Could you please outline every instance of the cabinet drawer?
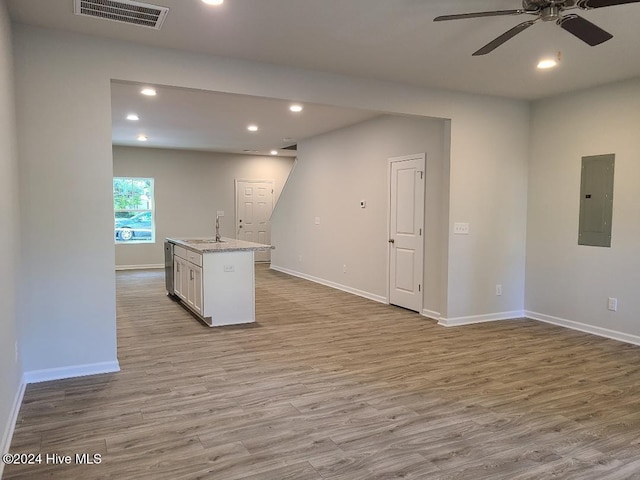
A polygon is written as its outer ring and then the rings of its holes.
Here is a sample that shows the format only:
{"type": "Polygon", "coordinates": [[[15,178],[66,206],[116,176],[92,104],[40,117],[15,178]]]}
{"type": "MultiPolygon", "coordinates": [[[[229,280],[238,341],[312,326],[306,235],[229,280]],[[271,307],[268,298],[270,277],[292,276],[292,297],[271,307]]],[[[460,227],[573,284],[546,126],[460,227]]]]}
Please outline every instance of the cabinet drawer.
{"type": "Polygon", "coordinates": [[[187,250],[184,248],[180,246],[176,245],[174,245],[174,255],[184,259],[188,259],[187,254],[187,250]]]}
{"type": "Polygon", "coordinates": [[[202,254],[187,250],[187,260],[196,265],[201,266],[202,266],[202,254]]]}

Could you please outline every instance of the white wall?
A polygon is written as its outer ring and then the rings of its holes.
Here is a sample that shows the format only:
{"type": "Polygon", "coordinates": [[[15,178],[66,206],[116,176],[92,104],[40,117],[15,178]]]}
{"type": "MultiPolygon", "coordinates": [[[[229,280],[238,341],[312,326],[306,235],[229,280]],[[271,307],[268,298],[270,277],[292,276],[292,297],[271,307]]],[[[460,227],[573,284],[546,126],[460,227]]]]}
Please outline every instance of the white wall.
{"type": "Polygon", "coordinates": [[[293,157],[265,157],[179,150],[114,146],[113,151],[113,176],[153,177],[155,189],[156,242],[152,244],[116,244],[116,266],[156,265],[164,263],[163,241],[165,237],[186,237],[213,236],[215,232],[215,213],[220,210],[226,213],[220,220],[221,234],[235,239],[235,179],[252,180],[274,180],[274,202],[278,199],[293,164],[293,157]]]}
{"type": "Polygon", "coordinates": [[[527,159],[528,103],[432,90],[410,86],[144,46],[20,25],[15,27],[15,51],[22,230],[24,253],[21,257],[25,297],[20,314],[23,318],[25,370],[33,370],[116,361],[115,286],[112,205],[112,162],[110,124],[110,80],[115,79],[262,96],[451,119],[451,148],[450,221],[469,221],[474,232],[465,242],[451,241],[448,247],[448,282],[447,305],[449,316],[471,316],[522,307],[522,289],[508,287],[498,302],[493,295],[497,277],[518,284],[524,261],[524,232],[517,229],[525,214],[525,195],[521,167],[527,159]],[[66,225],[71,215],[77,228],[66,225]]]}
{"type": "MultiPolygon", "coordinates": [[[[15,419],[15,403],[19,393],[22,373],[20,363],[15,357],[15,345],[18,340],[16,303],[17,291],[18,265],[16,260],[19,255],[18,194],[18,171],[15,135],[15,113],[13,83],[13,63],[11,45],[11,30],[4,0],[0,0],[0,173],[0,223],[2,230],[0,237],[0,251],[3,252],[0,266],[0,453],[4,453],[9,446],[9,434],[15,419]]],[[[4,466],[0,462],[0,477],[4,466]]]]}
{"type": "Polygon", "coordinates": [[[638,200],[640,172],[640,136],[637,129],[640,124],[640,80],[636,79],[542,101],[534,103],[532,118],[532,143],[529,173],[529,197],[527,241],[526,307],[530,316],[568,325],[611,336],[611,332],[598,330],[608,329],[637,337],[613,336],[640,343],[640,298],[637,291],[640,286],[640,204],[638,200]],[[580,173],[582,156],[615,153],[615,166],[612,235],[612,248],[577,246],[579,211],[580,173]],[[614,313],[607,310],[607,297],[618,298],[619,311],[614,313]]]}
{"type": "Polygon", "coordinates": [[[17,24],[14,28],[21,221],[21,268],[22,292],[20,309],[24,368],[27,375],[47,377],[45,371],[54,369],[50,377],[71,375],[77,366],[113,364],[116,360],[116,343],[113,220],[108,223],[104,219],[113,215],[112,186],[105,181],[112,176],[110,102],[110,81],[105,72],[91,65],[99,59],[77,58],[62,52],[73,52],[75,42],[48,42],[45,37],[31,37],[17,24]]]}
{"type": "Polygon", "coordinates": [[[522,315],[524,300],[527,188],[527,162],[529,142],[529,109],[521,105],[481,98],[476,101],[456,105],[452,115],[451,132],[449,253],[447,319],[444,323],[451,325],[479,320],[516,317],[522,315]],[[455,222],[470,223],[470,235],[451,235],[455,222]],[[497,283],[502,285],[503,296],[495,296],[497,283]]]}
{"type": "Polygon", "coordinates": [[[275,250],[272,254],[272,266],[316,278],[366,293],[373,298],[387,298],[388,206],[389,158],[426,152],[425,245],[424,309],[440,312],[441,231],[448,229],[442,216],[442,185],[448,182],[448,178],[443,178],[445,120],[416,117],[381,116],[362,123],[299,142],[298,149],[298,162],[273,218],[275,250]],[[367,200],[366,209],[360,208],[359,200],[367,200]],[[314,217],[320,217],[321,225],[315,225],[314,217]],[[343,265],[347,265],[347,272],[343,274],[343,265]]]}

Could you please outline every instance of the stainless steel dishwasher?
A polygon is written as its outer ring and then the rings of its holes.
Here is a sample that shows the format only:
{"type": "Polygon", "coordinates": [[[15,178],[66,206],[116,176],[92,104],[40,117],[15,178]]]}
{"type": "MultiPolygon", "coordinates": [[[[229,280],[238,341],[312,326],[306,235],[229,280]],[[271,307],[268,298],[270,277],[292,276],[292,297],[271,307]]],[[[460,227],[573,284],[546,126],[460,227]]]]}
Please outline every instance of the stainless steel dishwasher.
{"type": "Polygon", "coordinates": [[[164,242],[165,258],[165,276],[166,288],[168,295],[173,296],[175,295],[174,288],[174,271],[173,267],[174,245],[173,243],[166,241],[164,242]]]}

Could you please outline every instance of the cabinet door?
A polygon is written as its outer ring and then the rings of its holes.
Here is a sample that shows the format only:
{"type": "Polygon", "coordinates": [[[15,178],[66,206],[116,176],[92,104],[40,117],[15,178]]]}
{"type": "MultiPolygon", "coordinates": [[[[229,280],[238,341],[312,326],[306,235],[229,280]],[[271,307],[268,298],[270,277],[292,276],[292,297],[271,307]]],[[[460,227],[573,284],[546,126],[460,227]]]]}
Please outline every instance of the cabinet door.
{"type": "Polygon", "coordinates": [[[190,303],[195,312],[201,315],[203,314],[203,303],[202,280],[202,268],[197,266],[191,265],[190,269],[191,271],[190,277],[192,278],[190,285],[190,289],[191,299],[190,303]]]}
{"type": "Polygon", "coordinates": [[[183,300],[187,300],[188,293],[189,279],[189,263],[185,260],[181,258],[180,260],[181,280],[182,286],[181,293],[181,297],[183,300]]]}
{"type": "Polygon", "coordinates": [[[174,294],[181,298],[184,298],[183,290],[182,273],[183,266],[182,266],[179,258],[174,256],[174,261],[173,259],[174,267],[174,294]]]}
{"type": "Polygon", "coordinates": [[[174,291],[177,296],[185,301],[187,299],[188,283],[189,274],[188,271],[188,267],[185,261],[178,257],[174,257],[174,291]]]}
{"type": "Polygon", "coordinates": [[[202,314],[202,270],[201,268],[190,263],[187,263],[188,272],[187,289],[187,303],[196,313],[202,314]]]}

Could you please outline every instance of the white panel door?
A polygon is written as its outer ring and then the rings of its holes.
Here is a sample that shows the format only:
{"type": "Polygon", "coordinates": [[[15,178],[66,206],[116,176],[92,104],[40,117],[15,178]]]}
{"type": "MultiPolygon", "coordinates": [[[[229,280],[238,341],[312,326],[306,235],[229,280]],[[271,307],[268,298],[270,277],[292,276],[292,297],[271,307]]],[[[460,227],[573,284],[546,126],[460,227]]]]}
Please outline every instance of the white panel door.
{"type": "Polygon", "coordinates": [[[421,154],[413,156],[390,159],[390,191],[389,274],[389,303],[419,312],[422,312],[423,300],[422,284],[423,280],[423,267],[424,245],[423,239],[424,215],[425,155],[421,154]]]}
{"type": "MultiPolygon", "coordinates": [[[[270,230],[270,220],[273,208],[273,200],[274,196],[273,181],[246,181],[236,180],[236,221],[237,239],[264,244],[270,244],[271,239],[270,230]]],[[[270,251],[264,252],[255,252],[255,262],[270,262],[270,251]]]]}

